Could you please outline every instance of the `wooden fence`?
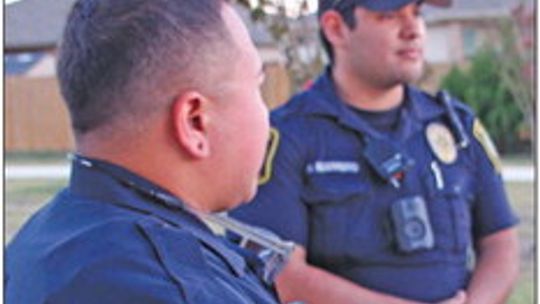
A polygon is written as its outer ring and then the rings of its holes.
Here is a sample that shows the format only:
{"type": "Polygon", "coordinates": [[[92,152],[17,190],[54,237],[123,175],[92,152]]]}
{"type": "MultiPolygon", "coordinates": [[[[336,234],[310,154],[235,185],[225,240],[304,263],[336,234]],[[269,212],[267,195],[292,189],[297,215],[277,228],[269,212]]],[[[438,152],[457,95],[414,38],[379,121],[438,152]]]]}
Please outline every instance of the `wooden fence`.
{"type": "MultiPolygon", "coordinates": [[[[45,78],[14,77],[10,76],[5,78],[5,148],[6,152],[29,151],[68,151],[73,149],[73,139],[71,133],[69,117],[60,95],[57,80],[53,77],[45,78]]],[[[275,64],[265,65],[266,80],[262,88],[263,97],[270,108],[274,108],[287,100],[290,93],[289,79],[283,66],[275,64]]]]}
{"type": "Polygon", "coordinates": [[[281,105],[286,102],[289,98],[291,93],[291,89],[290,80],[286,70],[282,65],[276,64],[265,64],[264,70],[265,72],[265,81],[262,87],[262,95],[266,103],[271,110],[281,105]]]}
{"type": "Polygon", "coordinates": [[[56,79],[54,77],[46,78],[12,77],[5,77],[5,126],[5,150],[9,152],[16,151],[62,151],[71,150],[73,146],[73,141],[70,130],[68,113],[62,101],[56,79]]]}

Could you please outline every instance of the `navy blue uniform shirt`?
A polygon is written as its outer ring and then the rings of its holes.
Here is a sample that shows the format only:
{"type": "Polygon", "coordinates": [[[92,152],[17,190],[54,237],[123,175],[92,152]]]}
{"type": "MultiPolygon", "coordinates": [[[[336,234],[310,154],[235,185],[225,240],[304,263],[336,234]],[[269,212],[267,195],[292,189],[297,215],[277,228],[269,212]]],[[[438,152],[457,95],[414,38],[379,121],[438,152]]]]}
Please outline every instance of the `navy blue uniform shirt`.
{"type": "MultiPolygon", "coordinates": [[[[517,221],[510,208],[500,176],[479,140],[473,134],[475,119],[473,113],[463,104],[453,100],[453,106],[471,141],[470,145],[463,149],[426,139],[426,127],[434,123],[452,133],[445,107],[432,97],[406,85],[406,96],[398,114],[396,127],[391,132],[372,127],[358,112],[340,101],[328,72],[320,77],[310,89],[293,97],[291,101],[271,113],[272,124],[280,136],[273,136],[278,145],[270,150],[265,170],[267,181],[261,185],[254,201],[234,211],[232,216],[247,222],[269,228],[284,238],[292,240],[306,247],[308,262],[373,290],[422,301],[436,301],[450,297],[459,289],[466,288],[470,275],[470,257],[475,241],[500,230],[513,226],[517,221]],[[424,199],[434,238],[433,248],[406,253],[396,250],[396,237],[390,221],[390,206],[401,198],[419,196],[424,199]],[[400,178],[401,187],[397,188],[377,176],[364,157],[366,138],[389,142],[415,162],[400,178]]],[[[438,129],[435,137],[447,134],[438,129]]]]}
{"type": "MultiPolygon", "coordinates": [[[[7,303],[232,303],[277,303],[273,295],[264,288],[259,280],[248,267],[244,259],[223,239],[214,235],[199,219],[179,208],[171,208],[139,194],[104,172],[74,162],[69,186],[29,220],[8,246],[6,252],[5,295],[7,303]]],[[[98,162],[115,175],[158,192],[164,191],[147,181],[119,167],[103,162],[98,162]]]]}

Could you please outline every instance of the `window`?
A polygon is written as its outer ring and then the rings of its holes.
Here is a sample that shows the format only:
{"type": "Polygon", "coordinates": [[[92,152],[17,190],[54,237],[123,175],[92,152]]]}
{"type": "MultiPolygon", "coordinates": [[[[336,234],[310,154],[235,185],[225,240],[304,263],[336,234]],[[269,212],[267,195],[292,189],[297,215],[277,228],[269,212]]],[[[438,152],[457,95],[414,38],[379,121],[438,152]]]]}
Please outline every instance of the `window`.
{"type": "Polygon", "coordinates": [[[463,28],[462,33],[462,38],[463,52],[464,56],[468,58],[475,54],[478,48],[478,38],[477,31],[473,28],[463,28]]]}

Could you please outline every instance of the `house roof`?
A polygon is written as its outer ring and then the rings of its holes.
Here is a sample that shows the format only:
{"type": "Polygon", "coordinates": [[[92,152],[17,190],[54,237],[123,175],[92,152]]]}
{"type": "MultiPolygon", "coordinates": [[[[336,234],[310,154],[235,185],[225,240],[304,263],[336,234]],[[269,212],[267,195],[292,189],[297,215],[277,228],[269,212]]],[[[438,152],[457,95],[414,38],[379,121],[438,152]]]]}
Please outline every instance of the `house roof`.
{"type": "Polygon", "coordinates": [[[479,19],[484,18],[496,18],[507,17],[511,15],[511,11],[522,3],[529,8],[534,8],[534,0],[453,0],[450,8],[439,8],[432,6],[425,6],[425,17],[427,24],[442,21],[455,20],[479,19]]]}
{"type": "MultiPolygon", "coordinates": [[[[5,6],[5,51],[18,51],[39,50],[55,48],[61,38],[64,25],[68,14],[75,0],[23,0],[5,6]]],[[[263,24],[253,22],[250,17],[250,13],[248,9],[241,7],[237,7],[237,10],[246,24],[256,45],[266,45],[273,44],[274,40],[271,34],[263,24]]]]}
{"type": "Polygon", "coordinates": [[[61,36],[64,24],[70,9],[75,0],[25,0],[10,4],[5,7],[5,48],[7,51],[28,50],[55,48],[61,36]]]}

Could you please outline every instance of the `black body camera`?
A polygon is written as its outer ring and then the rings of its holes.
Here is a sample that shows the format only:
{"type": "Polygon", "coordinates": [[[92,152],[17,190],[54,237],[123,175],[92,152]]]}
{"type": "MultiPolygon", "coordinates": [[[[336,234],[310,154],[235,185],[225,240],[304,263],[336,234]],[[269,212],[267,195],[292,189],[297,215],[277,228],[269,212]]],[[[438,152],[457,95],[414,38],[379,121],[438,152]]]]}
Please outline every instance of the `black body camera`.
{"type": "Polygon", "coordinates": [[[391,217],[394,229],[394,233],[397,243],[399,251],[405,253],[409,253],[417,251],[430,249],[434,247],[434,237],[425,201],[421,196],[409,197],[399,200],[392,204],[391,209],[391,217]]]}

